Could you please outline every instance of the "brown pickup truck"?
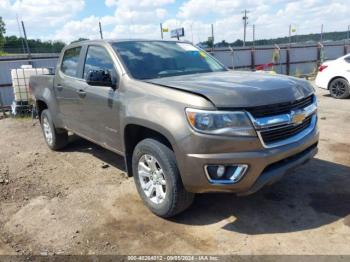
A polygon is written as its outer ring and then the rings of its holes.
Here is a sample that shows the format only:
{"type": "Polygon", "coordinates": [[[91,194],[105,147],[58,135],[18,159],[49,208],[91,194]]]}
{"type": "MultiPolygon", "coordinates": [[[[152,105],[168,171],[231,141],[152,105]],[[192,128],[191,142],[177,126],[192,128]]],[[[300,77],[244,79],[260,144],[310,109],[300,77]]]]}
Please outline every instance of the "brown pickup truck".
{"type": "Polygon", "coordinates": [[[275,182],[290,170],[306,162],[316,154],[319,135],[317,125],[317,104],[313,87],[306,81],[291,77],[260,72],[231,71],[206,52],[186,42],[142,40],[102,41],[78,42],[65,47],[61,55],[54,75],[34,76],[30,80],[45,139],[50,149],[59,150],[67,145],[69,131],[124,156],[128,174],[134,178],[137,189],[145,204],[156,214],[163,217],[170,217],[186,209],[192,203],[195,193],[214,192],[231,192],[242,195],[254,193],[265,185],[275,182]]]}

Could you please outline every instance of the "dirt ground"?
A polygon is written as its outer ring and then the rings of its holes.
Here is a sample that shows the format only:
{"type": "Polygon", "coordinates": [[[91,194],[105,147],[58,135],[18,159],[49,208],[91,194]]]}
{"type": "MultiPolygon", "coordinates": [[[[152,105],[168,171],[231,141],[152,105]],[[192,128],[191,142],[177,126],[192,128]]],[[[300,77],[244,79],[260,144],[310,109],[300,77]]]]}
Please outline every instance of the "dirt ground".
{"type": "Polygon", "coordinates": [[[197,195],[193,206],[186,212],[170,220],[160,219],[147,210],[138,196],[132,178],[127,178],[122,158],[85,140],[74,137],[65,151],[52,153],[46,146],[38,122],[30,119],[10,119],[0,120],[0,254],[139,254],[284,254],[350,254],[350,100],[336,100],[327,95],[327,91],[317,90],[319,102],[319,124],[321,135],[318,154],[315,159],[274,185],[248,197],[237,197],[231,194],[209,194],[197,195]]]}

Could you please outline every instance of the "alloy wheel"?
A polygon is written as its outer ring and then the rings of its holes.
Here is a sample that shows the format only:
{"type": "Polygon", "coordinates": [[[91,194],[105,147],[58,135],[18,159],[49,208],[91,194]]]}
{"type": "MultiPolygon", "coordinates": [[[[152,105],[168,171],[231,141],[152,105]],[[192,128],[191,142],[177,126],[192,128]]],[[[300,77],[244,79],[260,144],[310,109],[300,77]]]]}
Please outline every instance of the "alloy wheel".
{"type": "Polygon", "coordinates": [[[48,144],[51,145],[52,145],[53,141],[53,135],[51,127],[47,118],[48,117],[44,117],[43,120],[43,127],[45,138],[48,144]]]}
{"type": "Polygon", "coordinates": [[[156,204],[160,204],[164,201],[166,193],[167,185],[163,170],[158,161],[155,157],[149,154],[145,154],[139,159],[138,166],[138,174],[141,187],[146,196],[150,199],[150,201],[156,204]]]}
{"type": "Polygon", "coordinates": [[[338,81],[333,82],[330,87],[330,92],[331,90],[332,95],[338,98],[343,96],[345,94],[347,86],[346,85],[343,81],[338,80],[338,81]]]}

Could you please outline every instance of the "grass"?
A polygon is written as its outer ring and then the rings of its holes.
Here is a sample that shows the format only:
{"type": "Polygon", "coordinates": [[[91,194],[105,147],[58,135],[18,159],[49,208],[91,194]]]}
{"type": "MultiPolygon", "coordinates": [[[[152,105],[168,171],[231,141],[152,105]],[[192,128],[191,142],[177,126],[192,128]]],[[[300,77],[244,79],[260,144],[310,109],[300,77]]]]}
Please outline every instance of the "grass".
{"type": "Polygon", "coordinates": [[[8,55],[8,53],[1,51],[0,52],[0,56],[4,56],[8,55]]]}

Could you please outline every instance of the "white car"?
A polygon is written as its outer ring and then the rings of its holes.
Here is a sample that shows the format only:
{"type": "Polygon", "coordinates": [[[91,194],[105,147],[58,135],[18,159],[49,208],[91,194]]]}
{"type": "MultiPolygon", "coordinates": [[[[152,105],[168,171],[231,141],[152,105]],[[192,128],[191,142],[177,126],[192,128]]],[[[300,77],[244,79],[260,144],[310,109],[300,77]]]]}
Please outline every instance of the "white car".
{"type": "Polygon", "coordinates": [[[319,88],[329,89],[331,96],[338,99],[342,99],[346,98],[350,96],[350,54],[349,54],[334,60],[324,62],[319,68],[315,83],[319,88]]]}

